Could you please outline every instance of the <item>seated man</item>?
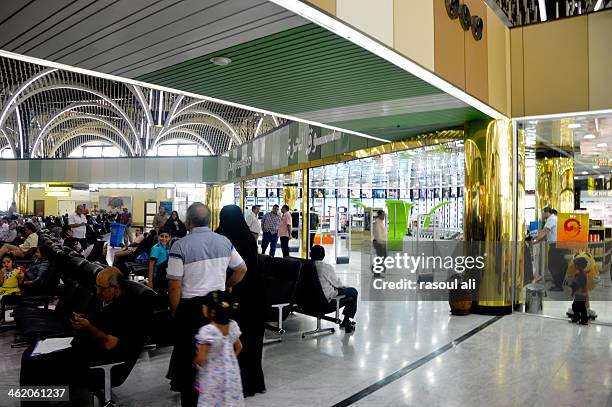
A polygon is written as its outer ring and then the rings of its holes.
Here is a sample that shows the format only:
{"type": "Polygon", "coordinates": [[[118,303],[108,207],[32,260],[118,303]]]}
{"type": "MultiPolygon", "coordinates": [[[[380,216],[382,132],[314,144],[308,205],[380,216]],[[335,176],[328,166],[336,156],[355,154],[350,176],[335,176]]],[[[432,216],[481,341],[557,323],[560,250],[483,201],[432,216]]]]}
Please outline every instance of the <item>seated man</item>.
{"type": "Polygon", "coordinates": [[[51,282],[49,281],[50,275],[50,265],[48,260],[53,252],[52,247],[43,245],[38,247],[34,256],[35,260],[33,264],[29,266],[25,273],[21,289],[25,295],[42,295],[47,294],[43,291],[50,286],[51,282]]]}
{"type": "Polygon", "coordinates": [[[101,384],[101,373],[89,371],[88,367],[125,360],[133,356],[142,346],[144,337],[138,305],[125,291],[125,280],[120,271],[110,266],[102,270],[96,277],[97,293],[100,303],[92,315],[74,314],[71,323],[76,332],[69,348],[51,353],[32,356],[33,346],[24,351],[21,362],[20,386],[70,386],[71,389],[89,385],[94,379],[97,386],[101,384]]]}
{"type": "Polygon", "coordinates": [[[343,312],[344,318],[340,326],[344,328],[347,333],[352,332],[354,323],[350,320],[355,316],[357,308],[357,301],[358,293],[356,289],[352,287],[348,287],[344,286],[337,276],[332,266],[323,262],[325,255],[325,249],[319,245],[315,245],[311,248],[310,257],[314,262],[319,278],[320,284],[327,300],[330,301],[337,295],[346,295],[340,302],[341,306],[344,306],[343,312]]]}
{"type": "Polygon", "coordinates": [[[33,223],[29,222],[25,224],[25,229],[26,239],[21,245],[17,246],[12,245],[8,244],[3,245],[0,249],[0,256],[1,256],[8,252],[12,253],[15,257],[22,258],[27,257],[38,245],[38,241],[37,228],[33,223]]]}
{"type": "Polygon", "coordinates": [[[16,222],[7,218],[2,219],[2,224],[0,228],[0,244],[8,243],[11,244],[17,237],[16,222]]]}

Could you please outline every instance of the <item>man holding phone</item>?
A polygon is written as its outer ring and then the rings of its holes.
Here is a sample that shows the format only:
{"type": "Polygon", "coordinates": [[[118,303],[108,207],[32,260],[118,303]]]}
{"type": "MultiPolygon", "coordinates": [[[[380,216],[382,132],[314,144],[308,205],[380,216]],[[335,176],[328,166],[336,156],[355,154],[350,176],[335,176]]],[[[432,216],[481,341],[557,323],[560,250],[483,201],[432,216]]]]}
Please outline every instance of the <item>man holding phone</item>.
{"type": "Polygon", "coordinates": [[[92,380],[99,381],[101,377],[92,375],[88,367],[123,360],[144,342],[143,330],[138,315],[138,304],[125,294],[125,277],[116,267],[107,267],[100,272],[96,278],[97,295],[100,302],[93,313],[89,317],[79,313],[73,313],[70,323],[75,331],[74,337],[69,348],[46,354],[32,356],[33,345],[22,354],[20,381],[20,386],[65,386],[78,387],[87,386],[92,380]]]}

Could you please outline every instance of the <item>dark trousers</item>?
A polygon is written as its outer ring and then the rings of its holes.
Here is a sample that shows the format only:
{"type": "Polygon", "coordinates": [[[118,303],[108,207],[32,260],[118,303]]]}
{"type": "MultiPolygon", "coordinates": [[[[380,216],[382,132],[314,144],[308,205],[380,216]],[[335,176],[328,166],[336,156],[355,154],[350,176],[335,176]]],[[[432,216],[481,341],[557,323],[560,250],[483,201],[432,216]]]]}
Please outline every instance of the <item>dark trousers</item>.
{"type": "MultiPolygon", "coordinates": [[[[386,257],[387,253],[386,242],[383,242],[373,241],[373,246],[377,257],[386,257]]],[[[383,268],[383,272],[385,271],[384,262],[382,266],[383,268]]]]}
{"type": "Polygon", "coordinates": [[[167,377],[171,382],[171,389],[181,393],[181,407],[195,407],[197,403],[198,394],[195,388],[196,370],[192,362],[196,352],[195,336],[199,329],[201,327],[208,323],[207,319],[203,315],[202,307],[204,297],[197,297],[189,299],[182,299],[179,304],[175,317],[174,336],[175,334],[174,346],[170,361],[167,377]]]}
{"type": "Polygon", "coordinates": [[[273,234],[269,232],[263,232],[262,241],[262,254],[266,254],[265,253],[267,249],[268,245],[270,245],[270,256],[274,257],[278,238],[278,234],[277,233],[273,234]]]}
{"type": "Polygon", "coordinates": [[[280,237],[281,250],[282,250],[283,257],[288,257],[289,255],[289,237],[281,236],[283,237],[280,237]]]}
{"type": "Polygon", "coordinates": [[[81,247],[81,250],[85,250],[86,249],[88,245],[86,237],[82,239],[76,239],[78,240],[81,247]]]}
{"type": "Polygon", "coordinates": [[[564,256],[565,256],[565,250],[557,248],[555,243],[551,243],[549,246],[548,255],[548,268],[552,276],[555,287],[562,287],[565,277],[567,266],[564,256]]]}
{"type": "Polygon", "coordinates": [[[574,320],[572,321],[578,321],[578,320],[583,323],[589,322],[588,321],[588,315],[586,305],[586,301],[584,300],[574,300],[572,304],[572,308],[574,315],[572,319],[574,320]]]}
{"type": "Polygon", "coordinates": [[[312,248],[316,234],[316,232],[310,232],[309,235],[309,248],[312,248]]]}
{"type": "Polygon", "coordinates": [[[358,292],[355,288],[351,287],[341,287],[337,289],[339,295],[345,295],[346,297],[340,300],[340,305],[344,307],[343,311],[343,315],[347,318],[354,318],[357,310],[357,306],[358,292]]]}

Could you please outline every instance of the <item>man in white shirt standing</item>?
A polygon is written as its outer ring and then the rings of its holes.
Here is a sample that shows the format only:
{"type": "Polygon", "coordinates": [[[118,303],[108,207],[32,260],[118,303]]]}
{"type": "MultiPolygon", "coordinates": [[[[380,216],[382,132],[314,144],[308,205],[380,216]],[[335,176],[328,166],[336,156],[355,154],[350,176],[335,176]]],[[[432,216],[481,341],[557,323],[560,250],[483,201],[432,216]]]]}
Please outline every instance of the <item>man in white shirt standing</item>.
{"type": "Polygon", "coordinates": [[[250,211],[245,212],[245,220],[249,228],[255,239],[256,243],[258,242],[258,237],[262,230],[260,222],[258,218],[258,214],[260,210],[260,205],[253,205],[250,211]]]}
{"type": "Polygon", "coordinates": [[[87,219],[83,212],[83,205],[78,205],[74,213],[70,215],[68,219],[68,223],[73,233],[73,237],[78,240],[83,250],[87,247],[86,234],[87,219]]]}
{"type": "MultiPolygon", "coordinates": [[[[385,214],[383,210],[379,210],[375,219],[372,225],[372,232],[373,246],[377,257],[387,257],[386,239],[387,241],[387,227],[385,221],[385,214]]],[[[374,273],[379,275],[381,273],[374,273]]]]}
{"type": "Polygon", "coordinates": [[[536,239],[538,242],[546,240],[549,244],[548,253],[548,268],[553,278],[554,285],[549,289],[552,291],[563,291],[563,282],[565,277],[567,266],[565,259],[565,250],[557,248],[556,242],[557,238],[557,211],[549,207],[545,207],[543,210],[543,217],[546,221],[543,229],[539,231],[536,239]]]}

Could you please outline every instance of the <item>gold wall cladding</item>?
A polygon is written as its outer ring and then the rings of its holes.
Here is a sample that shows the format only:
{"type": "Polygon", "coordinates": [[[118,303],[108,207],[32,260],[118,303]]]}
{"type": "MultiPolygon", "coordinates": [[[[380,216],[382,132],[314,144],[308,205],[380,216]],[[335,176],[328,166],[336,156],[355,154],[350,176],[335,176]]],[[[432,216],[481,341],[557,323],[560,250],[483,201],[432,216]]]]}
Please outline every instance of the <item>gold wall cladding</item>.
{"type": "Polygon", "coordinates": [[[536,160],[536,207],[537,217],[541,216],[541,210],[547,206],[565,213],[574,211],[574,159],[569,157],[551,157],[536,160]]]}
{"type": "Polygon", "coordinates": [[[17,196],[16,201],[17,211],[20,213],[29,213],[28,206],[28,189],[27,184],[19,183],[17,189],[17,196]]]}
{"type": "Polygon", "coordinates": [[[588,51],[589,77],[589,110],[595,110],[608,109],[612,107],[612,49],[611,45],[612,33],[612,9],[593,13],[588,15],[588,41],[589,47],[588,51]]]}
{"type": "Polygon", "coordinates": [[[511,243],[516,239],[514,209],[514,189],[512,126],[509,120],[469,122],[466,126],[466,134],[464,147],[465,155],[464,233],[465,241],[483,242],[485,257],[485,267],[479,278],[479,298],[478,305],[484,307],[504,307],[512,305],[512,262],[513,252],[511,243]]]}
{"type": "Polygon", "coordinates": [[[209,208],[211,212],[210,228],[213,230],[217,228],[219,220],[219,213],[222,208],[222,185],[211,185],[206,187],[205,202],[209,208]]]}
{"type": "Polygon", "coordinates": [[[524,281],[524,275],[525,239],[526,228],[525,219],[525,160],[526,156],[525,151],[525,133],[524,129],[518,129],[516,137],[516,152],[517,150],[516,171],[517,176],[516,179],[517,184],[516,195],[516,204],[514,208],[514,217],[516,220],[516,246],[517,250],[515,267],[516,271],[515,286],[515,304],[523,303],[523,295],[522,291],[523,285],[531,282],[524,281]]]}
{"type": "Polygon", "coordinates": [[[589,110],[589,66],[588,21],[587,16],[580,16],[517,28],[523,31],[523,65],[524,79],[523,83],[524,99],[524,112],[525,116],[548,114],[585,111],[589,110]]]}

